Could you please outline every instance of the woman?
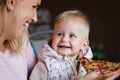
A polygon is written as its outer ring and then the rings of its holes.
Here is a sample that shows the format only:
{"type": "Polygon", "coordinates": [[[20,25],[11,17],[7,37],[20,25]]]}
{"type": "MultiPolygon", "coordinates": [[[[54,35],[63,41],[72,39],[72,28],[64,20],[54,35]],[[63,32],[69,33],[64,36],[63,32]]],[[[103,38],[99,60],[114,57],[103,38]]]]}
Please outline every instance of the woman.
{"type": "Polygon", "coordinates": [[[27,80],[28,72],[30,72],[34,66],[36,62],[36,59],[32,48],[29,42],[28,38],[27,29],[30,23],[38,21],[37,20],[37,15],[36,10],[39,5],[40,5],[41,1],[42,0],[0,0],[0,80],[27,80]]]}

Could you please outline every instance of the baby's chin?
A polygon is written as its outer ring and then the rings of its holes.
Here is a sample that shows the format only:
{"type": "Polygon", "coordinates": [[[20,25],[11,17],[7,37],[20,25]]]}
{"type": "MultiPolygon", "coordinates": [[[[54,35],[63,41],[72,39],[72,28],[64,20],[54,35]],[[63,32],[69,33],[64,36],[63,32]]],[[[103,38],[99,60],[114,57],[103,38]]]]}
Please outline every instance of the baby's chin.
{"type": "Polygon", "coordinates": [[[64,56],[66,55],[63,53],[58,52],[59,55],[64,56]]]}
{"type": "Polygon", "coordinates": [[[69,52],[65,52],[61,51],[63,52],[58,52],[59,55],[66,56],[70,56],[70,53],[69,52]]]}

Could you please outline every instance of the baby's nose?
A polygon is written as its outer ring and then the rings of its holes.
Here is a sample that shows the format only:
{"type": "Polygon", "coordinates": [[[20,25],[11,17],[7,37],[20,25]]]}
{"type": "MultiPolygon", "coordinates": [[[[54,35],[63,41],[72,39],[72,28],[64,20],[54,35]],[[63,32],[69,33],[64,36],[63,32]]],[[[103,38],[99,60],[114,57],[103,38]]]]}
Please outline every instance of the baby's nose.
{"type": "Polygon", "coordinates": [[[62,41],[68,41],[70,39],[66,36],[63,36],[62,39],[62,41]]]}

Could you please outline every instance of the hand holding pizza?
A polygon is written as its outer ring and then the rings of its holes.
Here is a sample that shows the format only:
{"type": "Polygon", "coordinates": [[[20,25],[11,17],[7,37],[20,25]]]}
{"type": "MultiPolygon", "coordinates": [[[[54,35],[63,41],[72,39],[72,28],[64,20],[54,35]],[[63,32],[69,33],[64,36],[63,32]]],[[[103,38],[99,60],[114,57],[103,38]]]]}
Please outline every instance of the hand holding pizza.
{"type": "Polygon", "coordinates": [[[101,77],[100,75],[100,71],[95,71],[93,72],[92,72],[83,77],[82,77],[77,80],[113,80],[119,77],[119,74],[115,74],[106,78],[101,77]]]}

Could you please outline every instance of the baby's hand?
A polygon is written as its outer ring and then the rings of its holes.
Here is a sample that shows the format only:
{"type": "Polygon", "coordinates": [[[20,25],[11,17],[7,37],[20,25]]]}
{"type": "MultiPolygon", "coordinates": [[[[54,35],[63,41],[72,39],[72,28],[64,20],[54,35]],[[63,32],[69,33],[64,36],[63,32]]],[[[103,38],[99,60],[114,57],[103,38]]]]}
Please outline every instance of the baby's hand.
{"type": "Polygon", "coordinates": [[[90,73],[78,79],[79,80],[95,80],[98,76],[99,78],[100,72],[99,70],[98,70],[95,71],[90,73]]]}
{"type": "Polygon", "coordinates": [[[101,72],[98,70],[95,71],[90,73],[85,76],[78,79],[79,80],[113,80],[119,77],[120,75],[120,71],[116,71],[110,74],[106,75],[101,75],[101,72]]]}
{"type": "Polygon", "coordinates": [[[101,75],[96,78],[96,80],[113,80],[118,77],[119,77],[120,73],[120,70],[116,70],[118,71],[115,71],[109,74],[101,75]]]}

